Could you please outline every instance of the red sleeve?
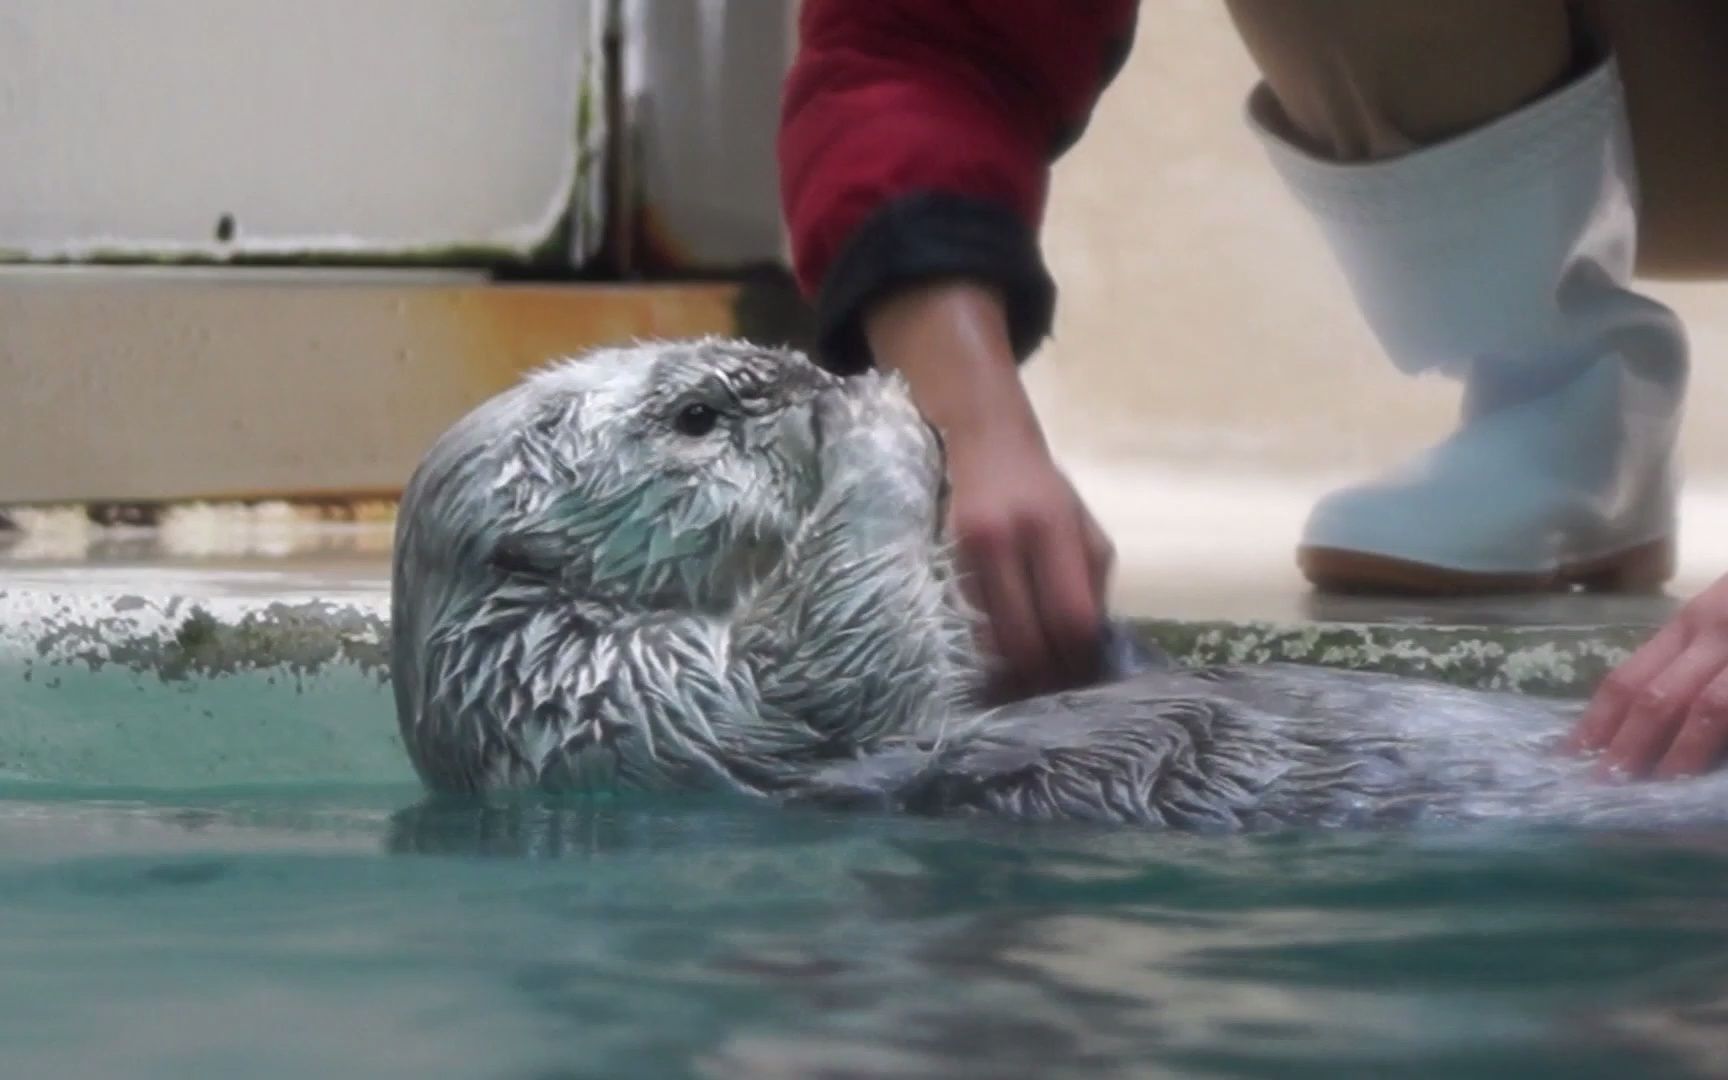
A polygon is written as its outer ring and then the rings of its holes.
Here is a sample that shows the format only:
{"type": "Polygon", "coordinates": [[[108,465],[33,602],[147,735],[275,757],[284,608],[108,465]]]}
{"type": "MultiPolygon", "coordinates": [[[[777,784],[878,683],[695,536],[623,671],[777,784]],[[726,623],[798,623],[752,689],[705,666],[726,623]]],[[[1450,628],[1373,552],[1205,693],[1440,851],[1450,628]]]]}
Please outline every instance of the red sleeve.
{"type": "Polygon", "coordinates": [[[1007,294],[1017,351],[1024,357],[1048,332],[1055,296],[1037,244],[1051,164],[1083,131],[1098,98],[1127,57],[1137,10],[1136,0],[804,0],[798,50],[785,86],[779,136],[781,192],[799,284],[816,302],[825,359],[844,369],[867,365],[857,314],[875,296],[923,276],[964,275],[994,280],[1007,294]]]}

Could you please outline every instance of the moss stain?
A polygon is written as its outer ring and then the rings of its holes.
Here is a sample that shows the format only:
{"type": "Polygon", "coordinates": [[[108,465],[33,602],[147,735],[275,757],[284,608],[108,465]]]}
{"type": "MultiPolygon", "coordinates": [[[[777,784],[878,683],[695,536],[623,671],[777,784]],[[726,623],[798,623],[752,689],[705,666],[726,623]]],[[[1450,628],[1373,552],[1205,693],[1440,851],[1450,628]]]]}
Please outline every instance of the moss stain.
{"type": "Polygon", "coordinates": [[[1654,632],[1641,626],[1577,627],[1456,627],[1420,628],[1397,625],[1347,624],[1253,624],[1144,620],[1131,623],[1134,631],[1184,664],[1295,662],[1350,669],[1366,669],[1443,681],[1463,686],[1572,697],[1587,696],[1602,678],[1654,632]]]}

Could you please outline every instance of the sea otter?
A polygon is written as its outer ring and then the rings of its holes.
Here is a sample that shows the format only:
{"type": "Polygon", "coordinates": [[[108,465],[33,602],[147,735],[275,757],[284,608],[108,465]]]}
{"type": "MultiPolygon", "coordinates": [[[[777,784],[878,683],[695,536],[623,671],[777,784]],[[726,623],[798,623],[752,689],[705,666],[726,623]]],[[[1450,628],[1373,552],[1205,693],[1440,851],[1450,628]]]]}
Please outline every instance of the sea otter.
{"type": "Polygon", "coordinates": [[[937,814],[974,813],[1185,828],[1247,829],[1281,825],[1367,825],[1481,817],[1614,822],[1709,816],[1728,804],[1728,782],[1708,777],[1659,785],[1595,784],[1587,762],[1554,749],[1580,705],[1378,674],[1277,663],[1197,670],[1156,664],[1093,687],[985,709],[979,699],[985,665],[942,529],[945,493],[942,442],[893,375],[832,376],[798,352],[709,338],[598,349],[538,370],[456,422],[431,448],[408,484],[399,513],[393,568],[393,683],[402,738],[424,784],[438,792],[701,788],[779,799],[937,814]]]}

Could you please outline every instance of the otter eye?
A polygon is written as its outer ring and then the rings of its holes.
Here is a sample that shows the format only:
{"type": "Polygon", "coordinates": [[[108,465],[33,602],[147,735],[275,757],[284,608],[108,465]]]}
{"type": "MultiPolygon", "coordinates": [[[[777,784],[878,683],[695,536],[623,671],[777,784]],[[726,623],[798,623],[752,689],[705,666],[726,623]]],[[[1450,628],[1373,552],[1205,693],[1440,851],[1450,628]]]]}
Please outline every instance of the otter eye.
{"type": "Polygon", "coordinates": [[[496,569],[507,574],[534,575],[541,572],[525,551],[509,541],[500,543],[492,552],[489,559],[490,564],[496,569]]]}
{"type": "Polygon", "coordinates": [[[673,426],[678,433],[685,436],[695,438],[703,437],[712,432],[719,423],[720,415],[717,409],[703,403],[697,402],[684,405],[674,417],[673,426]]]}

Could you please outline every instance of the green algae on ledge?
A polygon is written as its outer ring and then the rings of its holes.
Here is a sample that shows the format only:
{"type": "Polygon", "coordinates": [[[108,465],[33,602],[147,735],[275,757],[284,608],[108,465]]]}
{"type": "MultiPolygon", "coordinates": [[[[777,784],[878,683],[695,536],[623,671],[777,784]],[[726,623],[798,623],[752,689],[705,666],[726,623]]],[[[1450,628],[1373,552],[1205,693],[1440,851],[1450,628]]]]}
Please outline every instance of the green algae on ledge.
{"type": "Polygon", "coordinates": [[[1434,679],[1462,686],[1566,697],[1587,697],[1604,676],[1647,639],[1654,629],[1642,626],[1413,626],[1398,624],[1292,623],[1164,620],[1131,620],[1130,625],[1142,639],[1163,649],[1179,663],[1193,665],[1288,662],[1367,670],[1434,679]]]}
{"type": "Polygon", "coordinates": [[[145,598],[120,596],[106,603],[73,605],[52,597],[31,621],[25,670],[73,666],[94,672],[113,666],[168,682],[217,678],[245,671],[275,671],[294,678],[314,675],[333,665],[353,669],[379,684],[389,681],[389,628],[381,613],[322,600],[265,602],[234,613],[217,614],[196,603],[183,613],[179,600],[162,605],[145,598]]]}

